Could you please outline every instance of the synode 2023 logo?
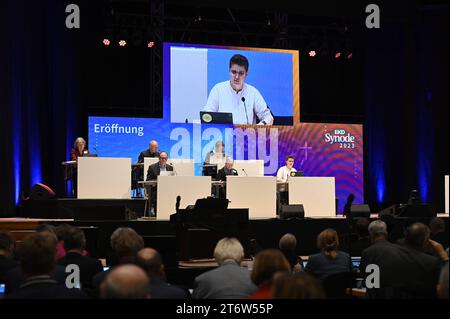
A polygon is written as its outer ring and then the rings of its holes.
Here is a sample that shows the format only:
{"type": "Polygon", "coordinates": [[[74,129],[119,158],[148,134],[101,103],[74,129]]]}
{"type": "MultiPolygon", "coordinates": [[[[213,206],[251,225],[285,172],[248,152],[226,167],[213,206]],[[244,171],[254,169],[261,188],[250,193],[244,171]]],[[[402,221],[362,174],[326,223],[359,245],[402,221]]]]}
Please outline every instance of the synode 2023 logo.
{"type": "Polygon", "coordinates": [[[331,132],[327,132],[324,134],[324,138],[325,142],[330,144],[331,145],[335,144],[339,144],[340,148],[347,148],[351,149],[355,148],[356,137],[350,133],[343,129],[336,129],[331,132]]]}

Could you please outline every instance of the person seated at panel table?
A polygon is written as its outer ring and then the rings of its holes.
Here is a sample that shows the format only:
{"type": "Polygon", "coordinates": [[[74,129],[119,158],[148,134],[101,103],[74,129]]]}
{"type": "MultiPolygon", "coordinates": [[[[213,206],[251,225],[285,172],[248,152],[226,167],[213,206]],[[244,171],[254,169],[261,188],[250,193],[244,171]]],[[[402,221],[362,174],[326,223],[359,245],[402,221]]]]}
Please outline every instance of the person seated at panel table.
{"type": "Polygon", "coordinates": [[[207,153],[205,159],[205,164],[218,164],[221,162],[225,162],[226,158],[226,153],[225,155],[224,149],[225,145],[222,140],[217,140],[215,144],[215,146],[214,150],[207,153]]]}
{"type": "MultiPolygon", "coordinates": [[[[219,170],[217,174],[216,179],[222,181],[226,181],[226,177],[231,175],[232,176],[237,176],[238,174],[237,170],[233,168],[234,160],[230,157],[226,157],[225,165],[219,170]]],[[[226,186],[225,186],[218,188],[218,192],[217,194],[217,189],[214,190],[219,198],[225,198],[226,196],[226,186]]]]}
{"type": "MultiPolygon", "coordinates": [[[[149,148],[143,151],[139,154],[137,163],[143,164],[144,162],[144,158],[154,158],[159,157],[158,146],[159,146],[157,140],[153,140],[149,142],[149,148]]],[[[133,168],[132,177],[132,189],[139,189],[138,186],[138,181],[140,181],[144,180],[144,172],[142,167],[140,166],[136,166],[133,168]]],[[[140,195],[140,190],[138,190],[138,191],[140,195]]]]}
{"type": "Polygon", "coordinates": [[[172,172],[175,170],[174,169],[171,165],[167,164],[168,159],[168,155],[167,152],[163,151],[159,154],[159,161],[156,163],[149,166],[147,172],[147,176],[146,181],[152,180],[156,180],[157,176],[161,175],[161,172],[172,172]]]}
{"type": "MultiPolygon", "coordinates": [[[[159,160],[157,163],[153,164],[148,167],[146,180],[148,181],[157,179],[157,176],[164,174],[164,172],[173,172],[174,168],[170,165],[167,164],[168,159],[168,155],[167,152],[163,151],[159,154],[159,160]]],[[[156,211],[156,204],[157,206],[156,199],[157,197],[156,186],[152,186],[151,191],[151,206],[150,210],[152,211],[156,211]]]]}
{"type": "Polygon", "coordinates": [[[248,74],[249,62],[245,56],[239,54],[235,54],[230,58],[229,67],[229,73],[230,79],[226,81],[216,84],[210,91],[204,111],[211,112],[221,112],[232,113],[233,117],[233,124],[245,124],[272,125],[274,119],[264,99],[259,91],[254,87],[248,84],[244,83],[248,74]]]}
{"type": "Polygon", "coordinates": [[[79,158],[77,157],[82,157],[90,153],[86,146],[87,145],[85,140],[81,137],[79,137],[75,140],[74,145],[75,146],[71,149],[70,154],[70,159],[71,161],[75,161],[79,158]]]}
{"type": "Polygon", "coordinates": [[[291,172],[297,172],[297,170],[293,167],[294,163],[294,158],[292,155],[288,155],[286,158],[286,165],[279,168],[277,172],[277,182],[287,182],[291,172]]]}
{"type": "Polygon", "coordinates": [[[148,149],[141,152],[138,157],[138,163],[144,163],[144,158],[147,157],[153,158],[158,157],[159,157],[158,146],[158,142],[154,140],[153,140],[149,142],[149,147],[148,149]]]}
{"type": "MultiPolygon", "coordinates": [[[[291,154],[286,157],[286,165],[279,168],[277,172],[277,182],[286,183],[288,180],[291,173],[292,172],[296,172],[297,170],[293,167],[294,163],[294,158],[291,154]]],[[[288,193],[286,187],[283,185],[281,185],[278,190],[279,190],[279,194],[277,191],[277,198],[278,196],[277,204],[287,204],[288,202],[288,193]]],[[[280,207],[278,207],[277,212],[279,208],[280,207]]]]}
{"type": "Polygon", "coordinates": [[[231,175],[237,176],[238,174],[237,170],[233,168],[234,161],[231,157],[227,157],[225,163],[225,164],[218,172],[217,176],[217,180],[226,181],[226,176],[231,175]]]}

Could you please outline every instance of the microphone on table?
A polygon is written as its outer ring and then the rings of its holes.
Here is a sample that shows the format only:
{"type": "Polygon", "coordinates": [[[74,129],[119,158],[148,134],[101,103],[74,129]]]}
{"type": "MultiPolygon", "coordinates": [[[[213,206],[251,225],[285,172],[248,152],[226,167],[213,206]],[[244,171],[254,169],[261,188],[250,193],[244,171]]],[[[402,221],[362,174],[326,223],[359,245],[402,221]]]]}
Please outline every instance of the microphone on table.
{"type": "Polygon", "coordinates": [[[245,113],[246,117],[246,124],[250,124],[248,118],[246,106],[245,99],[245,97],[241,97],[241,100],[244,104],[245,113]]]}
{"type": "Polygon", "coordinates": [[[173,169],[173,175],[175,175],[176,177],[177,173],[175,169],[175,165],[174,167],[173,163],[169,163],[170,167],[171,165],[173,169]]]}
{"type": "Polygon", "coordinates": [[[245,174],[247,177],[248,175],[245,169],[243,167],[242,170],[245,174]]]}
{"type": "Polygon", "coordinates": [[[94,146],[93,148],[97,155],[98,157],[99,155],[99,153],[96,147],[94,146]]]}

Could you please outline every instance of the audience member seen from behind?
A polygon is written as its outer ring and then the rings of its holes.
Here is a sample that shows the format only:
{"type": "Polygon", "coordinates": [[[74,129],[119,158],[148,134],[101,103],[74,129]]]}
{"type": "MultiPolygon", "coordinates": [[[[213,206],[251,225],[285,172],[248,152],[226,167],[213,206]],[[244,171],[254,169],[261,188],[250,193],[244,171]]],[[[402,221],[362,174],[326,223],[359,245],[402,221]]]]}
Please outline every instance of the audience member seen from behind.
{"type": "Polygon", "coordinates": [[[149,278],[150,295],[152,299],[183,299],[191,297],[188,291],[172,285],[166,282],[164,265],[160,254],[154,248],[143,248],[137,253],[136,260],[136,264],[139,266],[145,271],[149,278]]]}
{"type": "Polygon", "coordinates": [[[446,234],[445,224],[444,220],[440,218],[434,217],[436,218],[432,218],[429,224],[430,232],[430,239],[431,239],[441,244],[444,248],[448,248],[449,246],[449,236],[447,232],[446,234]]]}
{"type": "Polygon", "coordinates": [[[100,297],[103,299],[150,299],[149,286],[149,280],[145,272],[140,268],[138,266],[129,264],[130,265],[122,265],[117,267],[110,271],[101,285],[100,290],[100,297]]]}
{"type": "Polygon", "coordinates": [[[217,244],[214,250],[214,257],[219,266],[215,269],[205,272],[194,279],[194,288],[192,297],[196,299],[237,299],[246,297],[250,295],[256,290],[256,286],[252,283],[248,269],[240,266],[242,260],[244,256],[244,250],[240,242],[235,238],[222,238],[217,244]]]}
{"type": "Polygon", "coordinates": [[[317,278],[322,281],[327,277],[334,274],[348,272],[352,272],[352,265],[350,255],[339,250],[339,241],[337,232],[333,229],[329,228],[320,233],[317,240],[317,245],[321,252],[310,256],[307,264],[304,270],[313,275],[317,278]]]}
{"type": "Polygon", "coordinates": [[[14,258],[15,243],[15,239],[11,233],[7,231],[0,231],[0,283],[6,283],[6,275],[8,271],[18,266],[18,262],[14,258]]]}
{"type": "Polygon", "coordinates": [[[51,278],[50,274],[55,266],[56,242],[56,237],[48,232],[32,233],[24,239],[20,247],[21,267],[27,279],[20,287],[17,291],[7,297],[11,299],[82,299],[87,297],[80,289],[70,289],[51,278]]]}
{"type": "Polygon", "coordinates": [[[369,247],[371,243],[368,228],[370,222],[369,219],[365,218],[358,218],[355,225],[357,237],[356,241],[352,242],[350,242],[348,252],[349,252],[351,256],[361,256],[363,250],[369,247]]]}
{"type": "Polygon", "coordinates": [[[84,290],[88,290],[92,288],[92,280],[95,275],[103,271],[102,263],[97,259],[92,258],[87,256],[83,256],[84,249],[86,245],[86,240],[84,232],[79,227],[71,227],[66,232],[64,242],[65,256],[58,261],[59,264],[65,266],[73,264],[78,265],[80,272],[80,276],[81,286],[84,290]]]}
{"type": "Polygon", "coordinates": [[[405,235],[405,246],[400,247],[400,256],[402,260],[403,271],[399,275],[402,279],[402,286],[405,297],[410,298],[434,298],[441,268],[444,263],[448,261],[448,255],[441,244],[429,239],[429,228],[425,225],[421,223],[414,223],[407,228],[405,235]],[[424,252],[426,244],[430,244],[435,251],[435,255],[440,257],[432,256],[424,252]]]}
{"type": "MultiPolygon", "coordinates": [[[[137,252],[144,248],[144,242],[142,237],[135,232],[132,228],[126,227],[119,227],[113,232],[111,236],[110,243],[114,256],[109,260],[107,260],[107,264],[113,267],[117,265],[128,264],[134,264],[137,252]]],[[[97,291],[108,272],[108,271],[102,272],[94,276],[93,281],[93,285],[97,291]]]]}
{"type": "MultiPolygon", "coordinates": [[[[6,293],[10,294],[18,290],[22,284],[26,281],[26,276],[20,266],[16,266],[8,271],[6,275],[7,279],[6,293]]],[[[50,274],[51,278],[56,281],[60,284],[65,284],[67,274],[64,267],[60,265],[56,265],[50,274]]],[[[50,235],[55,238],[57,242],[56,227],[50,224],[44,224],[39,224],[35,231],[38,233],[45,233],[50,235]]],[[[56,254],[55,257],[56,260],[56,254]]]]}
{"type": "Polygon", "coordinates": [[[291,233],[287,233],[280,238],[279,243],[279,248],[287,259],[289,263],[293,273],[300,272],[303,268],[303,260],[298,256],[296,252],[297,240],[295,236],[291,233]]]}
{"type": "MultiPolygon", "coordinates": [[[[56,259],[58,260],[62,258],[66,255],[66,251],[64,247],[64,240],[66,236],[67,233],[71,230],[72,226],[67,224],[62,224],[57,226],[54,230],[58,240],[57,247],[56,259]]],[[[87,251],[83,249],[82,253],[83,257],[88,255],[87,251]]]]}
{"type": "Polygon", "coordinates": [[[272,298],[277,299],[325,299],[326,297],[325,293],[320,283],[316,278],[309,274],[305,272],[300,272],[293,274],[283,274],[275,277],[272,287],[272,298]]]}
{"type": "Polygon", "coordinates": [[[271,299],[271,290],[274,276],[279,273],[290,273],[291,269],[288,262],[281,251],[274,249],[267,249],[258,253],[255,257],[251,278],[254,284],[258,286],[258,290],[248,298],[253,299],[271,299]]]}
{"type": "Polygon", "coordinates": [[[437,286],[437,294],[438,298],[443,299],[449,299],[449,263],[447,262],[442,269],[440,275],[439,282],[437,286]]]}

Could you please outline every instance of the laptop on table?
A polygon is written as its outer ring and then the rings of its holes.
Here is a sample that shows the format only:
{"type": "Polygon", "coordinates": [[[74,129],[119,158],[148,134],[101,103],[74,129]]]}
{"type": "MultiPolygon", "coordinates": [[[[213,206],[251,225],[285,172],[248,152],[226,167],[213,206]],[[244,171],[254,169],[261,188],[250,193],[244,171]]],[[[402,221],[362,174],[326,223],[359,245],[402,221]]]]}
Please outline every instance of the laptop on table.
{"type": "Polygon", "coordinates": [[[206,124],[233,124],[233,117],[232,113],[222,112],[218,112],[200,111],[200,115],[201,123],[206,124]]]}

